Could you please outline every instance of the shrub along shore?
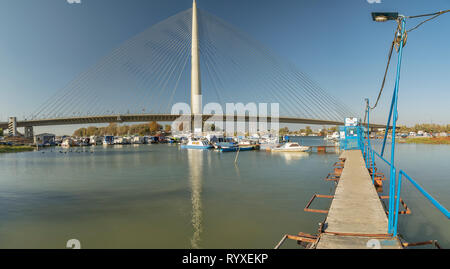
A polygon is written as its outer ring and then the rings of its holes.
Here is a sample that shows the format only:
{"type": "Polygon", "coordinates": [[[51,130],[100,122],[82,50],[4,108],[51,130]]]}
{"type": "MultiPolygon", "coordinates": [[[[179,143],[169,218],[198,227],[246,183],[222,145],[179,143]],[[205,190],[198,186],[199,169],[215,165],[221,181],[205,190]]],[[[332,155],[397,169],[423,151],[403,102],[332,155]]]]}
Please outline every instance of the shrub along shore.
{"type": "Polygon", "coordinates": [[[425,138],[407,138],[405,141],[405,143],[427,144],[450,144],[450,137],[427,137],[425,138]]]}
{"type": "Polygon", "coordinates": [[[34,149],[34,147],[30,146],[16,146],[4,145],[0,145],[0,153],[11,153],[18,152],[29,151],[33,151],[34,149]]]}

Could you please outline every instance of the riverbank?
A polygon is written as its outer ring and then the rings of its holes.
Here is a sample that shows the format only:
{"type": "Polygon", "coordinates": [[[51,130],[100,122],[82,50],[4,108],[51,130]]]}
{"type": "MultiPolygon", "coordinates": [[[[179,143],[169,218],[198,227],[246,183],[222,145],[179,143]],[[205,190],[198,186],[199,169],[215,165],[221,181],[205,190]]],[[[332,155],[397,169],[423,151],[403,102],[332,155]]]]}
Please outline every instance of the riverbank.
{"type": "Polygon", "coordinates": [[[425,144],[449,144],[450,146],[450,137],[428,137],[424,138],[407,138],[405,141],[405,143],[425,144]]]}
{"type": "Polygon", "coordinates": [[[34,149],[34,147],[30,146],[14,146],[4,145],[0,145],[0,153],[12,153],[16,152],[33,151],[34,149]]]}

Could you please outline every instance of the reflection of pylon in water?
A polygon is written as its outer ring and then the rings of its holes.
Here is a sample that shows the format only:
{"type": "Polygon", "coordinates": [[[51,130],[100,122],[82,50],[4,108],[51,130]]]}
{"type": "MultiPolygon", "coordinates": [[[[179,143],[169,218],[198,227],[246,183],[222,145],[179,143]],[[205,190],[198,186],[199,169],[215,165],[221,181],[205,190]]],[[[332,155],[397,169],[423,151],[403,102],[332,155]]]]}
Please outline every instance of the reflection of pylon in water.
{"type": "Polygon", "coordinates": [[[202,204],[201,200],[202,182],[202,170],[203,152],[196,150],[188,150],[187,154],[189,166],[189,177],[191,193],[191,200],[192,206],[191,221],[193,228],[193,235],[191,239],[191,247],[196,249],[200,248],[200,244],[202,228],[202,204]]]}

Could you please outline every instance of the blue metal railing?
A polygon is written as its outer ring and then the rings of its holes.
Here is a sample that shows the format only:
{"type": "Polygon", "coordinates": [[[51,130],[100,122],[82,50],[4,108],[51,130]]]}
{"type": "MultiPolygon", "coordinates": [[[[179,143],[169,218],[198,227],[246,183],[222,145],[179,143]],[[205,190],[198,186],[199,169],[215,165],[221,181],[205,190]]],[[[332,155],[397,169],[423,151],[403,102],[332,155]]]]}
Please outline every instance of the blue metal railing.
{"type": "MultiPolygon", "coordinates": [[[[406,38],[406,31],[405,27],[406,21],[406,16],[399,16],[398,22],[400,27],[397,28],[396,34],[399,41],[398,48],[398,58],[394,89],[388,118],[381,150],[381,154],[377,153],[372,147],[370,140],[370,110],[374,108],[369,107],[369,100],[366,99],[367,104],[366,108],[367,124],[367,140],[361,126],[358,126],[357,135],[359,148],[364,154],[364,158],[367,169],[372,168],[372,181],[374,184],[374,176],[375,154],[389,166],[390,173],[389,178],[390,185],[389,192],[389,198],[388,233],[392,233],[394,237],[397,236],[398,226],[398,219],[402,178],[405,177],[442,213],[448,218],[450,218],[449,211],[445,208],[434,198],[427,192],[408,175],[402,170],[398,171],[394,164],[395,159],[396,127],[398,116],[398,96],[403,49],[406,38]],[[390,162],[383,157],[390,127],[391,120],[392,118],[392,139],[390,157],[390,162]]],[[[344,140],[344,149],[348,149],[347,138],[347,134],[344,140]]],[[[353,135],[351,138],[354,139],[353,135]]]]}
{"type": "Polygon", "coordinates": [[[374,156],[376,156],[387,164],[393,173],[394,177],[390,178],[390,190],[394,191],[390,191],[389,208],[389,227],[392,232],[393,236],[397,236],[398,232],[398,220],[400,201],[402,182],[403,177],[413,184],[414,187],[431,202],[431,204],[435,207],[446,217],[450,220],[450,212],[422,187],[414,180],[403,170],[398,170],[397,174],[397,168],[384,158],[371,147],[370,142],[370,137],[366,138],[362,136],[362,132],[360,132],[361,136],[359,136],[360,140],[361,150],[365,155],[366,167],[372,167],[372,180],[374,180],[374,163],[375,161],[374,156]],[[372,156],[369,161],[368,156],[372,156]]]}

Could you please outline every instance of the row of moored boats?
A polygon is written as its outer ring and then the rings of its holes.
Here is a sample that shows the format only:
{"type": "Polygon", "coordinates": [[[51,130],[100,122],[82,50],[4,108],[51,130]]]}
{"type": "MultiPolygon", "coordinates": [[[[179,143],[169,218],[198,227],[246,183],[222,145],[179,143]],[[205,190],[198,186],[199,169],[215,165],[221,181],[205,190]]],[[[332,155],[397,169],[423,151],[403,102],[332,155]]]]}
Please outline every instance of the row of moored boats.
{"type": "Polygon", "coordinates": [[[151,136],[128,136],[124,137],[120,136],[113,136],[107,135],[105,136],[94,136],[78,138],[68,137],[63,138],[58,144],[64,147],[86,146],[95,145],[116,145],[139,144],[172,143],[176,143],[180,144],[182,149],[214,149],[223,152],[235,152],[239,151],[264,150],[276,152],[306,152],[311,151],[311,147],[301,145],[296,142],[283,141],[279,144],[279,140],[272,138],[236,138],[238,137],[229,138],[212,136],[198,137],[185,137],[181,136],[175,137],[151,136]]]}
{"type": "Polygon", "coordinates": [[[128,136],[124,137],[120,136],[112,136],[106,135],[108,136],[94,136],[78,138],[68,137],[64,137],[58,144],[64,147],[88,146],[95,145],[116,145],[139,144],[144,144],[167,143],[173,143],[177,142],[173,139],[164,137],[152,136],[128,136]]]}
{"type": "Polygon", "coordinates": [[[311,151],[311,147],[301,145],[296,142],[288,142],[281,144],[276,143],[273,141],[262,143],[258,140],[240,140],[236,141],[232,140],[212,142],[206,139],[202,138],[190,138],[180,145],[182,149],[215,149],[221,152],[228,152],[247,151],[264,149],[276,152],[307,152],[311,151]]]}

